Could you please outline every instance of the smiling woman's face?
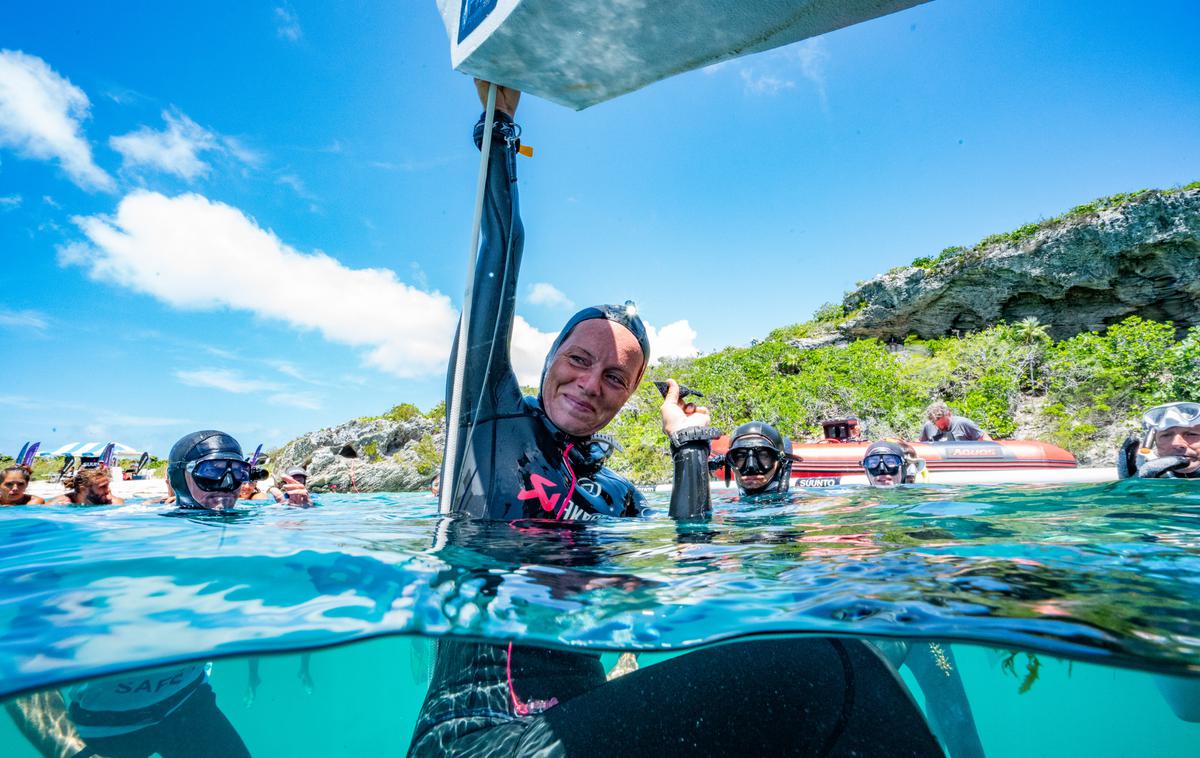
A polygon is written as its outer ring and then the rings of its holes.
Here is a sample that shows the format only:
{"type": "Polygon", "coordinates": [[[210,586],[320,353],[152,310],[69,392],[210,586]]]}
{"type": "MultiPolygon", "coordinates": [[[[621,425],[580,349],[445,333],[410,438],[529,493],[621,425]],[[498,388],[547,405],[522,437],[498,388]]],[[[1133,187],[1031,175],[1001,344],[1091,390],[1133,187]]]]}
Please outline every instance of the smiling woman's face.
{"type": "Polygon", "coordinates": [[[605,319],[590,319],[577,325],[555,354],[543,383],[542,395],[546,413],[554,424],[567,433],[577,436],[586,436],[600,430],[612,420],[634,391],[642,366],[643,358],[637,338],[625,327],[605,319]]]}

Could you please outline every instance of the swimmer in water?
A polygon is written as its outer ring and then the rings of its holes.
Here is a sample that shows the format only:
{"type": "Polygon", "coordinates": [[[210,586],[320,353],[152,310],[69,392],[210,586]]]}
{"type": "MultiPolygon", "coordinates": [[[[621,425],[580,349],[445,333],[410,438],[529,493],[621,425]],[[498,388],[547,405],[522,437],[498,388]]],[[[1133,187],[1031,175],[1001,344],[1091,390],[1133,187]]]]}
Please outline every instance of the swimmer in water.
{"type": "MultiPolygon", "coordinates": [[[[428,691],[409,748],[410,756],[485,755],[549,756],[594,754],[602,744],[608,754],[659,755],[815,753],[941,756],[941,751],[914,703],[877,652],[863,643],[828,639],[758,640],[700,650],[607,681],[598,654],[444,638],[440,641],[428,691]]],[[[546,541],[567,566],[587,566],[589,558],[575,547],[589,536],[576,522],[607,516],[641,516],[645,501],[630,482],[604,466],[613,444],[598,434],[634,392],[645,371],[650,352],[645,328],[632,305],[588,307],[569,320],[548,353],[537,398],[522,398],[509,355],[523,239],[515,176],[520,130],[512,120],[520,93],[500,86],[486,188],[463,388],[463,431],[456,450],[457,471],[442,471],[443,494],[455,515],[439,525],[438,541],[490,554],[512,553],[513,534],[546,541]],[[512,523],[495,546],[478,539],[489,527],[471,518],[512,523]]],[[[710,510],[707,460],[710,440],[720,433],[710,427],[707,410],[681,401],[678,383],[671,382],[660,410],[675,468],[670,513],[678,519],[703,518],[710,510]]],[[[567,592],[562,583],[587,577],[587,572],[544,572],[541,581],[567,592]]],[[[484,132],[482,121],[475,128],[477,146],[484,132]]],[[[448,409],[454,379],[448,376],[448,409]]],[[[482,100],[487,84],[477,82],[482,100]]]]}
{"type": "Polygon", "coordinates": [[[20,465],[13,465],[4,469],[0,481],[0,506],[32,504],[42,504],[46,502],[43,498],[28,494],[26,490],[31,478],[31,472],[28,466],[20,465]]]}
{"type": "Polygon", "coordinates": [[[723,466],[727,483],[731,472],[735,479],[742,499],[749,500],[786,497],[790,485],[792,461],[790,441],[786,440],[773,426],[764,422],[752,421],[738,427],[731,436],[730,446],[724,457],[723,466]]]}
{"type": "Polygon", "coordinates": [[[1193,479],[1200,478],[1200,403],[1177,402],[1151,408],[1142,417],[1143,430],[1128,437],[1117,454],[1119,478],[1170,478],[1193,479]],[[1154,457],[1147,459],[1139,454],[1143,445],[1153,445],[1154,457]]]}
{"type": "Polygon", "coordinates": [[[77,504],[90,505],[113,504],[124,504],[124,499],[114,496],[111,492],[111,472],[105,465],[80,469],[74,476],[72,489],[60,496],[51,500],[50,504],[77,504]]]}
{"type": "Polygon", "coordinates": [[[914,483],[923,470],[924,462],[918,458],[911,447],[897,441],[885,440],[873,443],[868,446],[861,464],[871,485],[883,487],[914,483]]]}
{"type": "MultiPolygon", "coordinates": [[[[167,475],[178,508],[222,511],[234,507],[243,484],[250,482],[250,465],[244,458],[240,444],[230,435],[214,430],[193,432],[176,442],[169,453],[167,475]]],[[[311,499],[304,485],[285,475],[281,483],[281,492],[292,505],[306,506],[311,504],[311,499]]]]}

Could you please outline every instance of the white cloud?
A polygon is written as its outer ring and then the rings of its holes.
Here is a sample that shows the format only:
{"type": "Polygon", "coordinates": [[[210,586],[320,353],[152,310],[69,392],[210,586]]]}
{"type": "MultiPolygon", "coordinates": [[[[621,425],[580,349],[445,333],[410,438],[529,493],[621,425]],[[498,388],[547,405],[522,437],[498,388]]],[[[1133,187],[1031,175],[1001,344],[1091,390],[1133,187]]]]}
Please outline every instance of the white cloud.
{"type": "Polygon", "coordinates": [[[55,71],[43,59],[17,51],[0,50],[0,147],[10,147],[27,157],[46,160],[55,159],[80,188],[110,190],[115,186],[114,180],[94,163],[90,146],[81,133],[81,123],[88,115],[90,103],[85,93],[55,71]]]}
{"type": "Polygon", "coordinates": [[[277,34],[281,39],[285,39],[292,42],[297,42],[302,38],[303,33],[299,23],[298,17],[294,12],[287,8],[281,7],[275,7],[274,14],[277,34]]]}
{"type": "Polygon", "coordinates": [[[223,151],[223,145],[216,134],[198,125],[184,114],[164,111],[162,117],[167,127],[162,131],[156,131],[145,126],[129,134],[111,137],[108,144],[123,157],[122,168],[134,168],[145,167],[176,175],[190,181],[209,172],[210,166],[199,157],[202,152],[223,151]]]}
{"type": "Polygon", "coordinates": [[[400,282],[391,270],[348,268],[323,252],[303,253],[287,245],[236,209],[191,193],[172,198],[156,193],[138,190],[123,198],[114,217],[96,216],[74,218],[91,244],[75,243],[58,250],[61,264],[86,266],[91,277],[151,295],[174,307],[192,310],[240,309],[299,328],[319,331],[328,340],[364,349],[364,362],[399,377],[421,376],[443,371],[457,317],[448,297],[438,292],[425,292],[400,282]],[[237,286],[236,281],[258,282],[256,287],[237,286]],[[230,271],[239,272],[231,287],[230,271]]]}
{"type": "Polygon", "coordinates": [[[551,307],[573,308],[574,304],[567,296],[551,284],[543,282],[537,282],[532,285],[526,301],[535,305],[551,307]]]}
{"type": "Polygon", "coordinates": [[[38,331],[44,330],[49,324],[47,317],[39,312],[31,310],[11,310],[0,307],[0,327],[7,327],[19,329],[38,331]]]}
{"type": "Polygon", "coordinates": [[[245,377],[237,372],[226,369],[203,369],[199,370],[176,370],[175,375],[185,385],[218,389],[237,394],[242,394],[258,392],[277,391],[281,389],[280,385],[271,382],[245,377]]]}
{"type": "Polygon", "coordinates": [[[17,194],[6,196],[0,196],[0,211],[12,210],[20,207],[23,201],[22,195],[17,194]]]}
{"type": "Polygon", "coordinates": [[[558,333],[541,332],[518,315],[514,320],[513,334],[510,354],[513,366],[519,382],[523,386],[538,386],[544,363],[550,348],[558,333]]]}
{"type": "MultiPolygon", "coordinates": [[[[519,381],[524,386],[537,386],[549,350],[557,336],[557,332],[543,332],[533,327],[518,315],[514,322],[511,356],[513,365],[519,381]]],[[[649,323],[645,323],[651,347],[651,363],[656,362],[664,358],[693,357],[700,353],[694,342],[697,334],[686,320],[678,320],[658,329],[649,323]]]]}
{"type": "Polygon", "coordinates": [[[656,362],[664,358],[693,357],[699,354],[699,350],[694,343],[697,333],[690,325],[687,320],[679,320],[666,325],[659,330],[649,324],[646,325],[651,347],[651,362],[656,362]]]}
{"type": "Polygon", "coordinates": [[[828,109],[826,69],[829,57],[828,49],[821,38],[811,38],[794,44],[755,55],[711,65],[703,69],[705,74],[712,75],[727,69],[736,70],[742,81],[745,92],[752,95],[772,96],[797,87],[797,78],[806,80],[815,88],[823,109],[828,109]]]}
{"type": "Polygon", "coordinates": [[[258,167],[264,162],[264,158],[263,154],[246,146],[238,139],[234,137],[226,135],[221,135],[220,140],[221,144],[226,152],[241,162],[251,167],[258,167]]]}

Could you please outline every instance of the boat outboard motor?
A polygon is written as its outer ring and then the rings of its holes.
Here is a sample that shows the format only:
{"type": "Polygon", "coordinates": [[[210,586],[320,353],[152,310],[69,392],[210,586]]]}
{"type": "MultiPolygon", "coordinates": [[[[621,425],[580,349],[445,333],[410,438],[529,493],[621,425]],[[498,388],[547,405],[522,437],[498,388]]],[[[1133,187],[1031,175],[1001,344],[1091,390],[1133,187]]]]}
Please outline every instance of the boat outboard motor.
{"type": "Polygon", "coordinates": [[[791,441],[785,438],[772,426],[764,422],[754,421],[738,426],[732,435],[729,450],[725,453],[723,462],[725,482],[728,487],[734,468],[743,476],[766,474],[775,462],[779,464],[774,475],[764,486],[752,490],[742,487],[742,495],[749,496],[786,493],[790,485],[793,457],[791,453],[791,441]]]}

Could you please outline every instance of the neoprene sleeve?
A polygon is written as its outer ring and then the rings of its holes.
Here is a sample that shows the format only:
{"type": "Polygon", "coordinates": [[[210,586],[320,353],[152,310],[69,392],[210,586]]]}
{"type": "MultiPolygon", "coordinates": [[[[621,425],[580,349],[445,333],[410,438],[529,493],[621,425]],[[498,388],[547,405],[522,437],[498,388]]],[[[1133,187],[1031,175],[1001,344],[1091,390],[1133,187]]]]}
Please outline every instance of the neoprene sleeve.
{"type": "Polygon", "coordinates": [[[711,513],[711,496],[709,484],[708,469],[709,441],[697,441],[687,443],[672,450],[672,457],[674,464],[673,486],[669,512],[671,517],[677,519],[707,518],[711,513]]]}

